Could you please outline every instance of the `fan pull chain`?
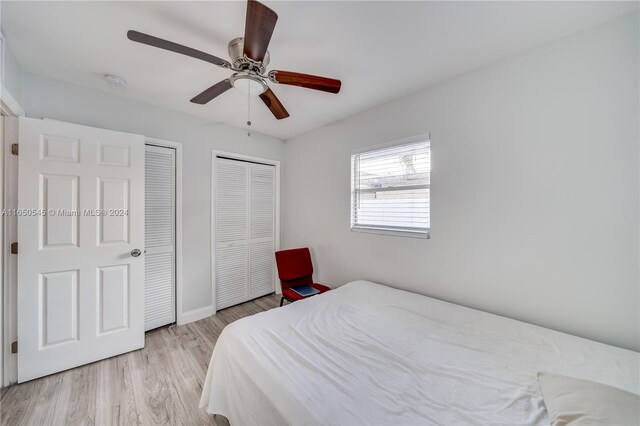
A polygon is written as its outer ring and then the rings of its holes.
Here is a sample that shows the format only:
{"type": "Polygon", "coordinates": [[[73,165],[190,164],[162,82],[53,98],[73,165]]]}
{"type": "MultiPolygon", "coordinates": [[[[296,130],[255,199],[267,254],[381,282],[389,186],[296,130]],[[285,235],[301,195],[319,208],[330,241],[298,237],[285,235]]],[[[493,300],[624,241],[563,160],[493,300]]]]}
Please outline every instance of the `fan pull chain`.
{"type": "Polygon", "coordinates": [[[247,123],[248,129],[247,128],[248,133],[248,137],[252,136],[251,135],[251,101],[250,103],[251,99],[250,92],[251,86],[249,83],[248,88],[247,94],[248,98],[248,119],[247,123]]]}

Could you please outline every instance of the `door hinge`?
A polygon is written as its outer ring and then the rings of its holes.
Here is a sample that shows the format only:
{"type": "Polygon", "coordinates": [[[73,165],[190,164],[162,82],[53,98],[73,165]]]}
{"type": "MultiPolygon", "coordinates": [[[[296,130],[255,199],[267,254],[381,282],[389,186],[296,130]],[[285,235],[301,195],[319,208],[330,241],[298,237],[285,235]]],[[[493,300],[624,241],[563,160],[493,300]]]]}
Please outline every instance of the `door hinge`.
{"type": "Polygon", "coordinates": [[[11,244],[11,249],[10,247],[11,254],[18,254],[18,243],[16,242],[12,243],[11,244]]]}
{"type": "Polygon", "coordinates": [[[18,352],[18,341],[13,341],[11,345],[11,353],[14,354],[18,352]]]}
{"type": "Polygon", "coordinates": [[[13,143],[12,145],[11,143],[11,153],[16,156],[19,155],[19,147],[17,143],[13,143]]]}

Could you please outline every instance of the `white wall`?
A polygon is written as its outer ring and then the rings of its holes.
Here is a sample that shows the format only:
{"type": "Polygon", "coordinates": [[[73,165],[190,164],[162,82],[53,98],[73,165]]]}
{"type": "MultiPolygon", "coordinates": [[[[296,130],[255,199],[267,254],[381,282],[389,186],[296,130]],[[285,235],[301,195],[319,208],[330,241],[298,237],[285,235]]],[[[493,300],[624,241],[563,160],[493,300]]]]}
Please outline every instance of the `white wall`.
{"type": "Polygon", "coordinates": [[[639,94],[638,15],[636,14],[468,73],[446,82],[287,141],[283,193],[283,247],[311,246],[318,281],[334,286],[358,279],[368,279],[623,347],[640,350],[639,235],[639,94]],[[430,131],[432,136],[432,232],[429,240],[357,233],[349,231],[350,150],[430,131]]]}
{"type": "Polygon", "coordinates": [[[8,44],[5,44],[4,69],[4,78],[2,82],[4,86],[11,94],[16,101],[22,106],[23,94],[23,71],[20,65],[10,49],[9,50],[8,44]]]}
{"type": "Polygon", "coordinates": [[[254,133],[249,138],[245,130],[178,113],[97,91],[84,88],[26,72],[23,78],[23,106],[28,117],[56,119],[80,124],[134,133],[183,143],[183,311],[192,311],[211,304],[210,238],[211,162],[211,150],[216,149],[259,157],[280,160],[284,155],[284,143],[278,139],[254,133]]]}

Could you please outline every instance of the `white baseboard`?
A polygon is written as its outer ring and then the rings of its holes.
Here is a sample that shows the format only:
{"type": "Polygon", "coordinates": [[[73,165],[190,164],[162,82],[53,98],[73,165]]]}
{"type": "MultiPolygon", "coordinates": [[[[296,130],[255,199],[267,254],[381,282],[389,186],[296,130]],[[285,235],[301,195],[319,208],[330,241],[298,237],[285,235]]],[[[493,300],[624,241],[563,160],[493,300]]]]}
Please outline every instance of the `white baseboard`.
{"type": "Polygon", "coordinates": [[[183,325],[206,318],[211,316],[214,312],[213,304],[205,307],[185,312],[184,311],[176,323],[179,325],[183,325]]]}

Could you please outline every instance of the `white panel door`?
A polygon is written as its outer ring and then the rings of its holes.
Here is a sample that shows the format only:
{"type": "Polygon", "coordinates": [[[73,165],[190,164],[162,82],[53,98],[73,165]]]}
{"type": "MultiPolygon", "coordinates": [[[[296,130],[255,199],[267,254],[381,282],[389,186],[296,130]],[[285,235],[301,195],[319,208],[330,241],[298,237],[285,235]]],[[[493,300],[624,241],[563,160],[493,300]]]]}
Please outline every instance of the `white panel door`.
{"type": "Polygon", "coordinates": [[[144,256],[135,257],[135,249],[144,250],[144,137],[54,121],[21,118],[19,127],[18,224],[19,253],[18,258],[18,381],[22,382],[143,347],[144,343],[144,256]]]}
{"type": "Polygon", "coordinates": [[[216,158],[216,178],[215,245],[216,309],[221,309],[274,292],[275,206],[275,167],[266,165],[222,158],[216,158]]]}
{"type": "Polygon", "coordinates": [[[145,166],[145,319],[145,331],[174,323],[176,319],[175,300],[175,149],[171,148],[146,145],[145,166]]]}

